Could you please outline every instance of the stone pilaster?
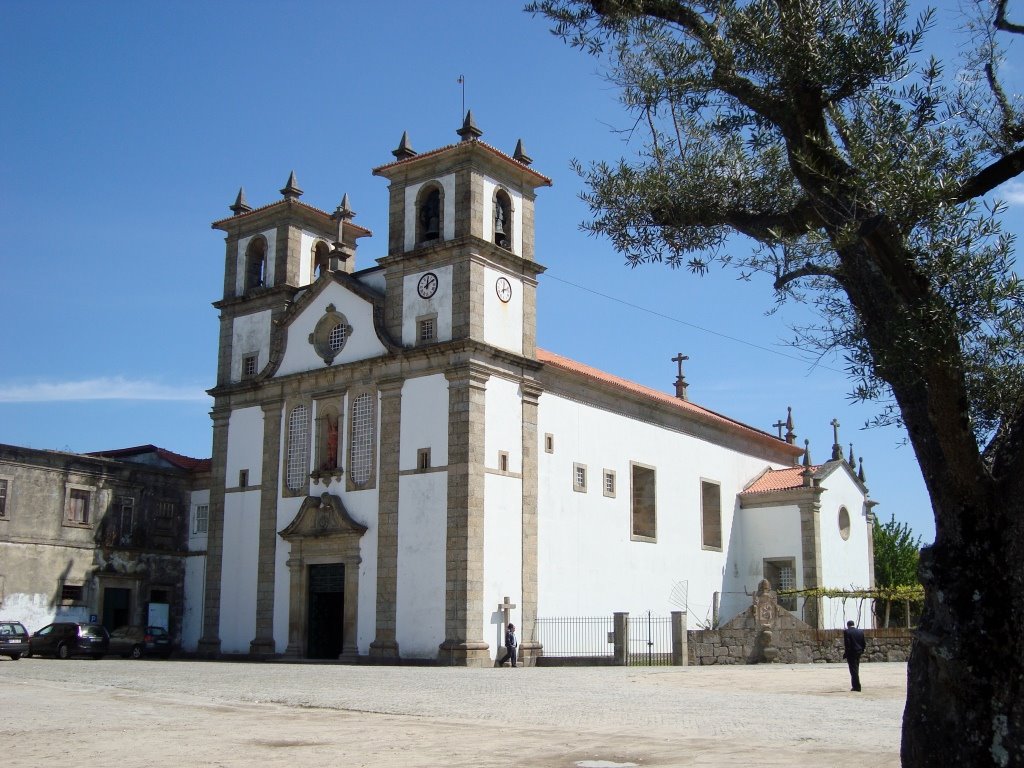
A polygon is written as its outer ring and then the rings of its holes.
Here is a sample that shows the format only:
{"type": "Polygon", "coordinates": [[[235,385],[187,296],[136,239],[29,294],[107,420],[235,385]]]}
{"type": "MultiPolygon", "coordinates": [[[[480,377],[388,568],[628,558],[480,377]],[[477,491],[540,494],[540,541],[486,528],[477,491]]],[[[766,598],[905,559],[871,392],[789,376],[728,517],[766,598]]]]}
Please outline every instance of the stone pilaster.
{"type": "Polygon", "coordinates": [[[524,190],[521,207],[522,225],[522,240],[521,255],[525,260],[534,261],[535,205],[535,197],[524,190]]]}
{"type": "Polygon", "coordinates": [[[224,298],[233,298],[236,294],[237,271],[238,265],[238,238],[237,234],[231,233],[226,238],[225,272],[224,279],[224,298]]]}
{"type": "Polygon", "coordinates": [[[522,389],[522,536],[521,639],[520,651],[522,664],[530,666],[535,665],[536,659],[542,652],[542,645],[534,640],[538,597],[538,516],[538,436],[537,427],[538,403],[542,390],[534,382],[523,382],[522,389]]]}
{"type": "Polygon", "coordinates": [[[219,655],[221,642],[219,636],[224,524],[225,476],[230,411],[215,405],[211,415],[213,423],[213,434],[207,552],[203,612],[203,634],[198,643],[198,654],[211,657],[219,655]]]}
{"type": "Polygon", "coordinates": [[[466,364],[446,372],[449,383],[449,449],[446,552],[445,639],[440,647],[439,662],[455,666],[490,666],[489,645],[482,639],[483,593],[484,473],[484,427],[486,384],[490,374],[470,364],[466,364]]]}
{"type": "MultiPolygon", "coordinates": [[[[803,589],[815,589],[822,586],[821,540],[820,524],[820,489],[815,487],[812,499],[799,502],[801,536],[803,589]]],[[[815,628],[822,628],[821,598],[805,598],[803,620],[815,628]]]]}
{"type": "Polygon", "coordinates": [[[279,400],[262,404],[263,412],[263,456],[261,474],[260,513],[258,549],[256,607],[256,636],[250,643],[250,653],[254,655],[273,655],[276,649],[273,633],[277,532],[277,506],[279,479],[282,409],[283,403],[279,400]]]}
{"type": "Polygon", "coordinates": [[[402,379],[386,379],[379,382],[380,403],[378,506],[376,617],[376,636],[370,647],[370,655],[380,657],[399,657],[399,650],[396,633],[399,503],[399,481],[402,379]]]}

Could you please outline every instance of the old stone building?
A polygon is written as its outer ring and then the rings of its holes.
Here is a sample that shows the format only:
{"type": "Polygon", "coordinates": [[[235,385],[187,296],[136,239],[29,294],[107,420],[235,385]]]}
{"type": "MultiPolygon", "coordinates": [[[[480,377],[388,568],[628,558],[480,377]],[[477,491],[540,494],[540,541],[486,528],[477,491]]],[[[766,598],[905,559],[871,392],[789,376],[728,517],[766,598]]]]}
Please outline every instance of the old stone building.
{"type": "Polygon", "coordinates": [[[191,529],[205,526],[205,504],[197,503],[207,492],[209,460],[195,460],[150,445],[89,455],[0,445],[0,617],[21,621],[31,632],[57,619],[100,622],[110,630],[126,624],[156,623],[166,627],[180,640],[185,615],[185,582],[191,529]]]}
{"type": "MultiPolygon", "coordinates": [[[[207,569],[189,576],[188,593],[204,609],[198,651],[329,658],[426,659],[457,665],[491,664],[500,653],[506,611],[520,628],[527,663],[543,652],[532,634],[537,616],[610,614],[614,611],[666,610],[681,584],[707,605],[716,599],[723,621],[747,608],[750,593],[764,577],[787,589],[871,584],[871,506],[865,485],[842,455],[825,465],[795,467],[804,452],[788,436],[770,434],[689,402],[681,366],[675,395],[655,391],[536,346],[536,289],[544,269],[536,259],[534,216],[537,192],[551,181],[534,169],[520,142],[511,155],[486,144],[469,114],[455,144],[417,154],[404,134],[391,162],[372,171],[389,182],[387,250],[365,269],[356,265],[357,242],[372,234],[356,223],[347,196],[332,214],[305,203],[293,173],[277,201],[252,209],[240,190],[229,217],[213,223],[227,239],[214,404],[207,569]]],[[[816,599],[794,607],[813,627],[842,626],[844,606],[816,599]]]]}

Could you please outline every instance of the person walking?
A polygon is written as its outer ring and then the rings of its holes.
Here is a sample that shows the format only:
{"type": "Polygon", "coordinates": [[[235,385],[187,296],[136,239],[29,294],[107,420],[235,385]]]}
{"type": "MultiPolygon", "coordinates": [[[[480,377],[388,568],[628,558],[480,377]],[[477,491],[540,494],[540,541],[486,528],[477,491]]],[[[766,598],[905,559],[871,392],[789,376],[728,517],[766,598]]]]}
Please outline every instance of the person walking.
{"type": "Polygon", "coordinates": [[[851,691],[861,692],[861,685],[859,674],[859,667],[860,659],[866,648],[866,642],[863,630],[856,627],[854,622],[849,620],[843,634],[844,644],[844,657],[847,661],[851,679],[851,691]]]}
{"type": "Polygon", "coordinates": [[[517,667],[517,647],[518,643],[516,637],[514,624],[508,623],[505,635],[505,645],[506,651],[505,656],[499,661],[499,666],[503,666],[505,662],[511,660],[511,667],[517,667]]]}

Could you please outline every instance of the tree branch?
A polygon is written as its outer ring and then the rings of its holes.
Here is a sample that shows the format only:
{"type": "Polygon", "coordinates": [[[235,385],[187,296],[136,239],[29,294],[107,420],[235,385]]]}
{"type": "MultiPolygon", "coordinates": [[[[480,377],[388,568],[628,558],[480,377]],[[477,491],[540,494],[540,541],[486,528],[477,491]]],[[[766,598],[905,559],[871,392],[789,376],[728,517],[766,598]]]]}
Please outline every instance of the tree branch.
{"type": "Polygon", "coordinates": [[[798,202],[791,210],[779,212],[753,211],[737,209],[697,210],[680,206],[665,207],[651,211],[651,217],[654,224],[661,227],[678,227],[699,226],[706,227],[729,226],[760,242],[774,243],[784,238],[800,236],[823,224],[814,205],[808,198],[798,202]]]}
{"type": "Polygon", "coordinates": [[[803,277],[816,276],[823,276],[838,279],[838,271],[831,268],[809,262],[797,269],[777,276],[773,285],[774,288],[777,292],[790,283],[803,277]]]}
{"type": "Polygon", "coordinates": [[[986,194],[1005,182],[1021,174],[1024,170],[1024,146],[995,161],[964,182],[954,199],[955,203],[963,203],[986,194]]]}
{"type": "Polygon", "coordinates": [[[1024,34],[1024,26],[1006,21],[1005,16],[1008,0],[998,0],[996,7],[995,27],[1000,30],[1016,34],[1024,34]]]}

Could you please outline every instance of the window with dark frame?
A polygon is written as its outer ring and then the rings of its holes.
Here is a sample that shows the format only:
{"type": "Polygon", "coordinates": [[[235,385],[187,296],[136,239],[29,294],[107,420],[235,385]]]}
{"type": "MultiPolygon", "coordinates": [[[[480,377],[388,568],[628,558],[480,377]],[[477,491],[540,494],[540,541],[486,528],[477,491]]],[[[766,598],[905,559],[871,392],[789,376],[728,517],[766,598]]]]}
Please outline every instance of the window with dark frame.
{"type": "Polygon", "coordinates": [[[208,534],[209,509],[209,505],[205,504],[201,504],[196,506],[193,528],[193,534],[208,534]]]}
{"type": "Polygon", "coordinates": [[[605,469],[603,473],[603,495],[607,497],[616,497],[616,474],[614,470],[605,469]]]}
{"type": "Polygon", "coordinates": [[[417,470],[425,470],[431,468],[431,449],[428,447],[418,449],[417,454],[417,470]]]}
{"type": "Polygon", "coordinates": [[[135,499],[130,496],[121,496],[118,501],[118,539],[120,544],[127,545],[133,543],[135,527],[135,499]]]}
{"type": "Polygon", "coordinates": [[[5,519],[7,516],[7,510],[8,480],[4,479],[0,479],[0,519],[5,519]]]}
{"type": "Polygon", "coordinates": [[[246,488],[249,484],[249,469],[240,469],[239,471],[238,482],[238,486],[241,488],[246,488]]]}
{"type": "Polygon", "coordinates": [[[504,472],[509,472],[509,453],[506,451],[499,451],[498,461],[498,465],[499,471],[504,472]]]}
{"type": "MultiPolygon", "coordinates": [[[[773,589],[777,591],[788,590],[795,590],[797,586],[796,581],[795,558],[778,558],[776,559],[764,559],[763,578],[769,581],[773,589]]],[[[782,607],[792,612],[797,611],[797,597],[793,595],[779,595],[778,604],[782,607]]]]}
{"type": "Polygon", "coordinates": [[[550,433],[546,433],[544,439],[544,448],[546,453],[554,453],[554,435],[550,433]]]}
{"type": "Polygon", "coordinates": [[[79,603],[83,602],[84,594],[84,585],[74,585],[64,583],[61,587],[61,602],[66,603],[79,603]]]}
{"type": "Polygon", "coordinates": [[[701,480],[701,487],[702,547],[709,549],[721,550],[723,546],[721,505],[721,493],[720,484],[701,480]]]}
{"type": "Polygon", "coordinates": [[[419,325],[417,337],[419,343],[424,343],[434,341],[436,337],[436,321],[434,317],[429,317],[419,320],[419,325]]]}
{"type": "Polygon", "coordinates": [[[175,503],[171,501],[164,500],[157,502],[155,526],[157,532],[166,534],[172,532],[175,512],[175,503]]]}
{"type": "Polygon", "coordinates": [[[250,378],[256,376],[258,372],[258,354],[251,354],[243,357],[242,368],[242,378],[250,378]]]}
{"type": "Polygon", "coordinates": [[[587,492],[587,466],[584,464],[574,463],[573,468],[573,490],[577,492],[587,492]]]}

